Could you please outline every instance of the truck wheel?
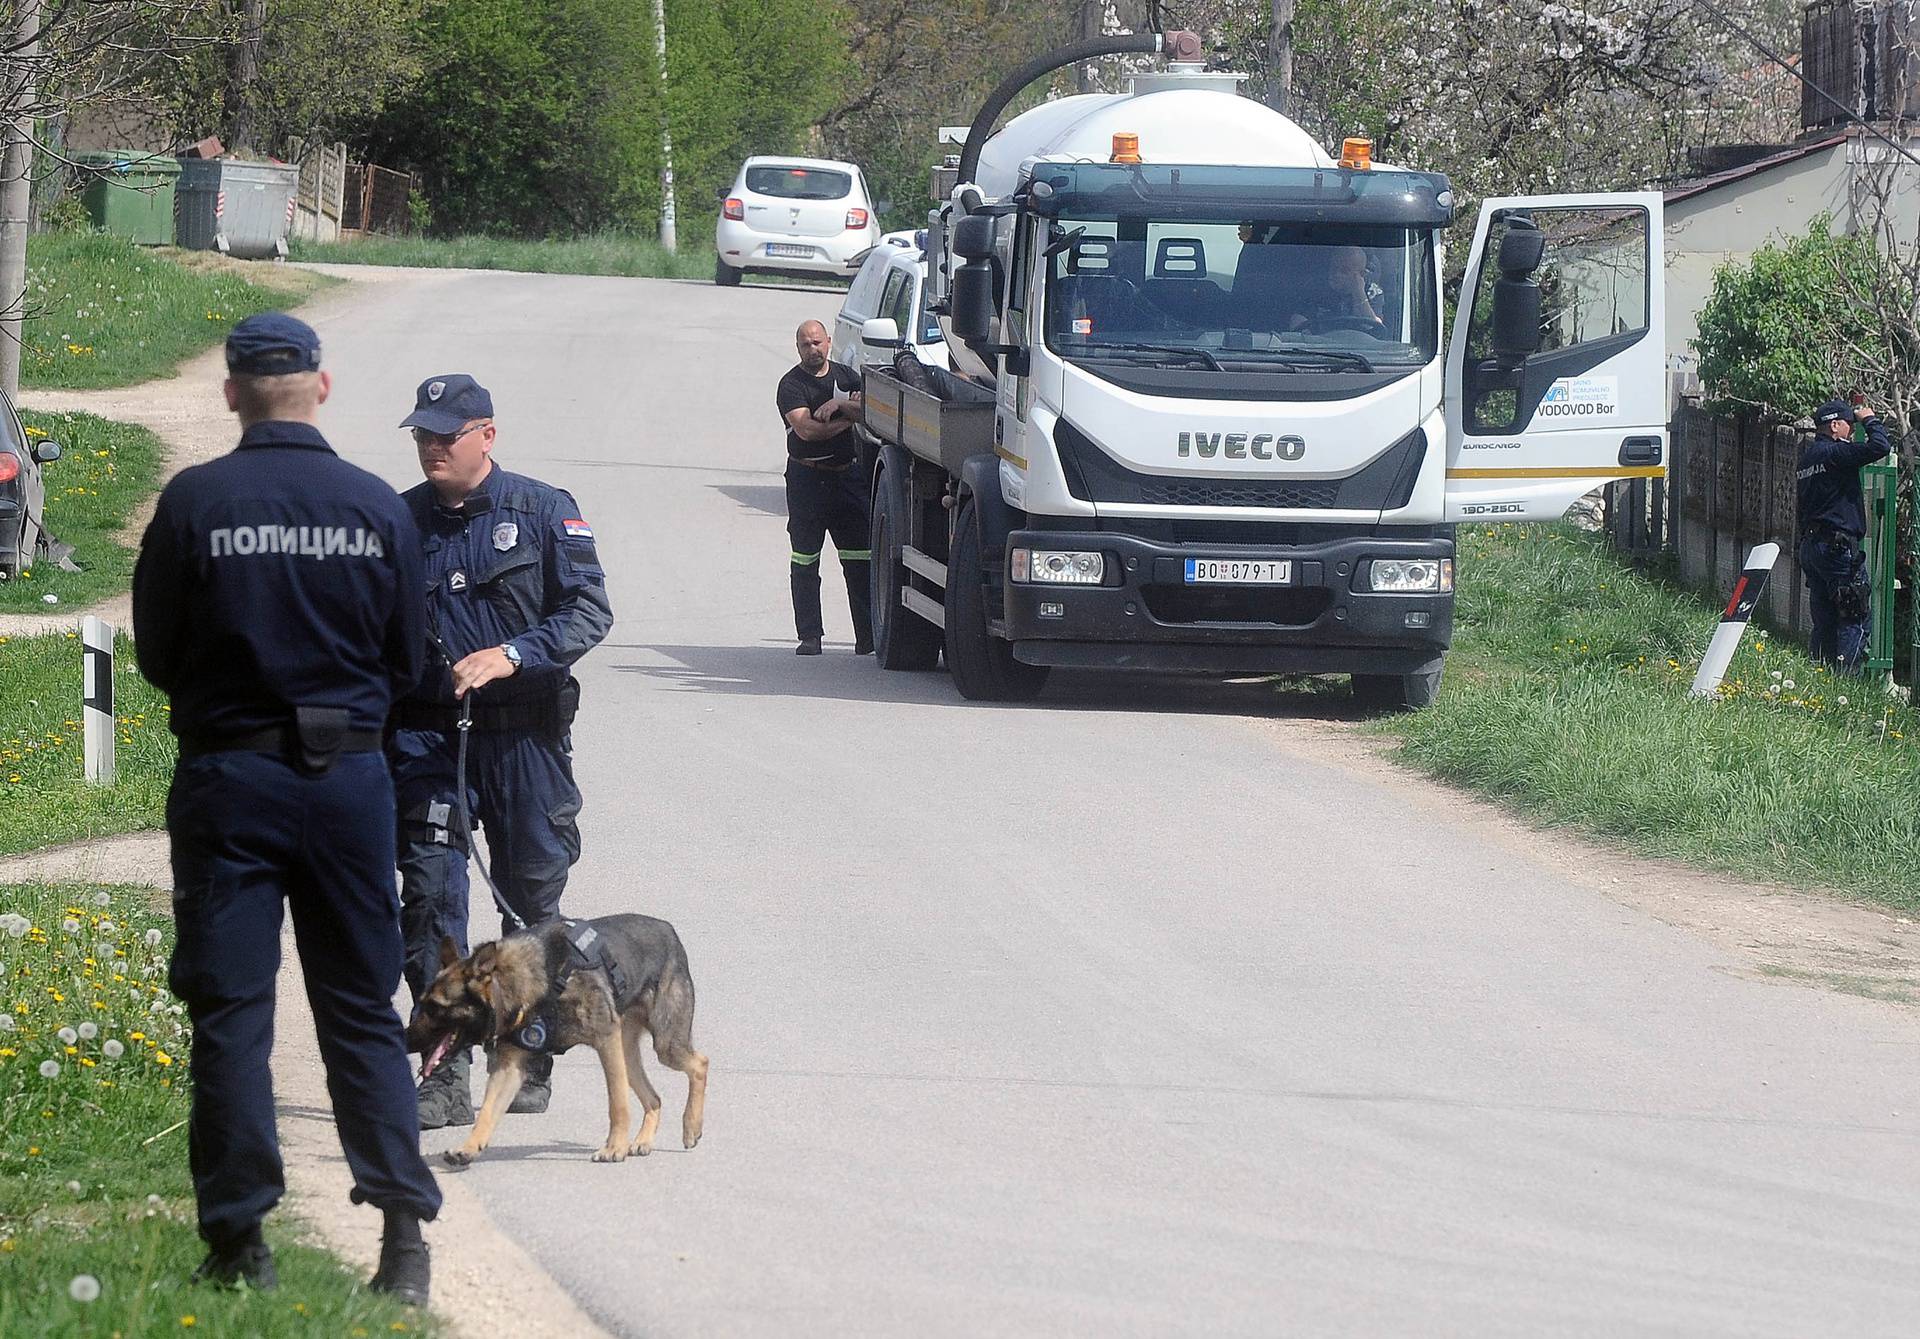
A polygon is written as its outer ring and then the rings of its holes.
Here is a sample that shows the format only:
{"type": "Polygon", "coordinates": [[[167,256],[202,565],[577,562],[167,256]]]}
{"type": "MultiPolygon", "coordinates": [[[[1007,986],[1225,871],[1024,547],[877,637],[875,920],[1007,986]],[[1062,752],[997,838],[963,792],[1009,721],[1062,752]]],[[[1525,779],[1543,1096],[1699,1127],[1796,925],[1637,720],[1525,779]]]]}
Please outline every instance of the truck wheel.
{"type": "Polygon", "coordinates": [[[870,534],[871,612],[876,661],[882,669],[894,671],[929,670],[936,667],[942,633],[917,614],[907,611],[900,600],[910,576],[899,554],[909,529],[911,498],[907,471],[881,466],[873,499],[870,534]]]}
{"type": "Polygon", "coordinates": [[[726,287],[738,286],[742,282],[743,271],[729,265],[716,256],[714,279],[716,285],[726,287]]]}
{"type": "Polygon", "coordinates": [[[948,562],[948,584],[945,602],[945,653],[949,672],[962,695],[972,701],[1027,701],[1038,695],[1048,676],[1048,667],[1028,665],[1015,659],[1011,643],[989,632],[989,574],[983,566],[975,500],[969,498],[959,510],[948,562]]]}
{"type": "Polygon", "coordinates": [[[1430,706],[1437,697],[1443,670],[1437,668],[1430,671],[1404,675],[1377,675],[1355,674],[1351,676],[1353,698],[1358,705],[1370,711],[1391,712],[1421,709],[1430,706]]]}

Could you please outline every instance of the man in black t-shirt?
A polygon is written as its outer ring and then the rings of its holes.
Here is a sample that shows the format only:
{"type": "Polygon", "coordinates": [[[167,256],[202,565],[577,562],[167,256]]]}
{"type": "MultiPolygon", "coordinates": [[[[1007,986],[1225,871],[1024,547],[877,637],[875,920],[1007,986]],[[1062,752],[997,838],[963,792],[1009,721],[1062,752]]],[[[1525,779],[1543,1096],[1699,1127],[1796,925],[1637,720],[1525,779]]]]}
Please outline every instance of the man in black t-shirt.
{"type": "Polygon", "coordinates": [[[823,635],[819,567],[826,535],[831,532],[843,570],[854,628],[856,655],[872,653],[867,497],[864,479],[854,467],[858,452],[852,425],[860,414],[859,378],[849,369],[828,359],[830,339],[821,322],[809,320],[797,328],[796,345],[801,362],[782,377],[777,390],[777,408],[787,428],[786,490],[791,554],[790,580],[798,641],[797,655],[820,655],[823,635]]]}

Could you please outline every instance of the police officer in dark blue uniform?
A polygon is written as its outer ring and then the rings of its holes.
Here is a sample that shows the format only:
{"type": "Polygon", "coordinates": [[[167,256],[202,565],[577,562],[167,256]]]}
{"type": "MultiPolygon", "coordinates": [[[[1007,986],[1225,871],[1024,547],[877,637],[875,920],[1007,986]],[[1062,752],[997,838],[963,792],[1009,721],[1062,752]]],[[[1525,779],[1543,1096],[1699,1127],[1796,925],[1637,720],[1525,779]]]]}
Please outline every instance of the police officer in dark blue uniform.
{"type": "MultiPolygon", "coordinates": [[[[400,425],[411,429],[426,481],[401,495],[422,535],[429,611],[437,652],[419,685],[397,705],[389,754],[396,781],[407,981],[418,1000],[436,971],[442,936],[467,952],[468,852],[456,789],[459,701],[474,693],[466,783],[467,816],[487,835],[492,879],[517,917],[528,926],[556,915],[571,866],[581,853],[576,820],[582,801],[571,770],[569,728],[578,704],[578,686],[568,669],[607,634],[613,620],[591,528],[567,492],[496,467],[491,458],[496,432],[490,393],[468,375],[445,375],[420,384],[414,410],[400,425]]],[[[419,1090],[422,1128],[473,1123],[468,1058],[460,1054],[435,1069],[419,1090]]],[[[550,1097],[551,1056],[533,1062],[510,1112],[544,1112],[550,1097]]]]}
{"type": "Polygon", "coordinates": [[[401,974],[402,940],[392,872],[394,805],[380,737],[393,697],[418,682],[424,656],[423,576],[417,528],[391,487],[336,456],[313,422],[330,389],[314,332],[299,320],[275,312],[243,320],[228,338],[226,400],[243,425],[238,449],[221,459],[184,470],[164,488],[137,561],[132,604],[139,666],[168,696],[181,752],[167,800],[177,937],[169,981],[192,1017],[190,1155],[202,1235],[212,1249],[195,1278],[271,1288],[276,1272],[260,1223],[284,1192],[268,1066],[284,900],[291,914],[341,1143],[354,1178],[353,1199],[383,1209],[386,1235],[373,1287],[424,1306],[430,1273],[419,1223],[436,1215],[442,1198],[421,1156],[410,1064],[392,998],[401,974]]]}
{"type": "Polygon", "coordinates": [[[1810,651],[1816,659],[1836,664],[1844,671],[1853,671],[1861,660],[1868,633],[1871,594],[1861,542],[1867,529],[1860,470],[1886,456],[1892,450],[1888,433],[1871,409],[1834,398],[1814,411],[1815,436],[1802,447],[1797,473],[1798,557],[1807,580],[1812,621],[1810,651]],[[1864,441],[1854,441],[1855,420],[1864,423],[1864,441]]]}

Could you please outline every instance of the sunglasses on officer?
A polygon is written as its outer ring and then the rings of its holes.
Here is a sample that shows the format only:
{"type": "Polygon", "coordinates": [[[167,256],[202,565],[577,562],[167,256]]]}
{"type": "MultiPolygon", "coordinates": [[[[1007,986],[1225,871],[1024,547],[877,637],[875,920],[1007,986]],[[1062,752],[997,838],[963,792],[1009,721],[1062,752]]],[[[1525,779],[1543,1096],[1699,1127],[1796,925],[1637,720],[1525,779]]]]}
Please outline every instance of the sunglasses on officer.
{"type": "Polygon", "coordinates": [[[421,447],[436,446],[443,448],[451,448],[465,437],[489,425],[492,420],[482,419],[469,424],[454,434],[438,434],[417,426],[411,430],[412,437],[416,445],[421,447]]]}

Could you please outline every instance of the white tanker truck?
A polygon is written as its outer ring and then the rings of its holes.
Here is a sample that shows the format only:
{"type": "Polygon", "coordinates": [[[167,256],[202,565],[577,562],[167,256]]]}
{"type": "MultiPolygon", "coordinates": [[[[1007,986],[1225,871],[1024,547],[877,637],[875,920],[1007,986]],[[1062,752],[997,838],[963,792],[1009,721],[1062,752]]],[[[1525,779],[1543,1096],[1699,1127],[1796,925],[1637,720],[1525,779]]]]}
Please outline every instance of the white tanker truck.
{"type": "MultiPolygon", "coordinates": [[[[1557,519],[1577,497],[1609,479],[1663,476],[1666,450],[1660,196],[1644,193],[1487,199],[1481,208],[1449,338],[1443,338],[1443,239],[1455,212],[1445,177],[1371,163],[1366,140],[1348,140],[1337,162],[1293,122],[1237,92],[1238,75],[1205,72],[1192,33],[1083,42],[1014,71],[976,117],[929,221],[929,291],[961,379],[922,390],[879,367],[867,370],[875,637],[883,668],[932,669],[941,653],[966,698],[1029,699],[1054,666],[1351,674],[1356,697],[1375,707],[1422,707],[1434,698],[1451,635],[1455,523],[1557,519]],[[1169,56],[1164,70],[1134,75],[1130,93],[1050,100],[989,134],[1000,111],[1031,80],[1066,63],[1124,50],[1169,56]]],[[[899,335],[886,320],[866,324],[863,342],[882,348],[899,335]]]]}

